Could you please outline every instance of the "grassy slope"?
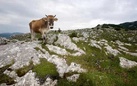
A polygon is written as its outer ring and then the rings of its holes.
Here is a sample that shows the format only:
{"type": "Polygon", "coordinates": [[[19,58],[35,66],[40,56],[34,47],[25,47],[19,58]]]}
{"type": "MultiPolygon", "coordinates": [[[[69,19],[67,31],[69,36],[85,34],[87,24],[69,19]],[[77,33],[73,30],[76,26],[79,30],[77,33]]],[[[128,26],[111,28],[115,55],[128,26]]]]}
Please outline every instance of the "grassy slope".
{"type": "MultiPolygon", "coordinates": [[[[102,47],[102,50],[96,48],[89,45],[91,39],[102,40],[100,39],[105,39],[109,42],[107,43],[112,46],[116,49],[118,48],[118,45],[112,43],[111,41],[115,42],[116,40],[120,40],[120,41],[132,44],[132,46],[124,46],[127,48],[132,52],[135,51],[136,47],[137,47],[135,42],[128,41],[127,39],[128,37],[132,37],[137,35],[135,32],[135,34],[127,33],[126,31],[122,31],[122,30],[117,32],[113,31],[112,32],[104,30],[103,32],[99,31],[92,32],[95,34],[93,35],[98,34],[95,38],[91,37],[93,36],[91,33],[91,36],[87,38],[88,42],[80,41],[76,43],[73,41],[79,48],[83,49],[86,53],[85,55],[79,56],[75,56],[67,55],[65,59],[66,59],[68,64],[69,64],[72,62],[77,62],[75,63],[81,64],[82,68],[84,68],[88,70],[88,72],[80,74],[80,76],[77,82],[73,82],[69,81],[64,78],[58,78],[58,86],[136,86],[137,84],[137,67],[136,67],[129,69],[124,69],[119,66],[119,57],[123,57],[127,58],[131,60],[137,61],[137,57],[126,54],[122,52],[118,56],[114,57],[114,56],[110,54],[108,55],[105,54],[106,50],[102,47]]],[[[57,77],[55,79],[58,77],[58,74],[54,65],[46,61],[46,59],[41,59],[41,63],[37,65],[32,67],[33,72],[36,72],[36,76],[40,79],[41,85],[43,80],[45,81],[45,77],[48,75],[57,77]]],[[[30,69],[31,65],[27,66],[26,66],[18,70],[19,74],[21,70],[26,70],[26,72],[30,69]]],[[[46,50],[51,54],[54,55],[52,54],[58,55],[54,53],[49,51],[48,48],[43,45],[45,44],[41,44],[42,48],[46,50]]],[[[70,35],[72,39],[73,37],[77,37],[78,35],[73,33],[73,35],[70,35]]],[[[81,36],[83,36],[82,33],[83,31],[79,31],[78,33],[80,37],[81,36]]],[[[66,50],[69,52],[74,53],[75,51],[66,50]]],[[[44,53],[43,51],[36,47],[35,49],[38,50],[42,51],[44,53]]],[[[88,31],[87,29],[87,32],[90,32],[90,30],[88,31]]]]}
{"type": "MultiPolygon", "coordinates": [[[[88,42],[80,41],[76,43],[72,40],[79,48],[83,49],[86,53],[85,55],[79,56],[75,56],[67,55],[66,58],[68,64],[72,63],[70,62],[75,62],[79,64],[81,64],[82,67],[88,70],[88,72],[80,74],[80,76],[77,82],[73,82],[69,81],[64,78],[60,78],[58,81],[58,86],[133,86],[137,85],[137,68],[135,67],[131,69],[124,69],[119,66],[119,57],[123,57],[127,58],[131,60],[137,61],[137,58],[134,56],[128,55],[122,52],[118,56],[114,57],[114,56],[110,54],[108,55],[105,54],[106,50],[102,47],[102,50],[90,46],[90,40],[93,39],[91,35],[90,37],[87,38],[88,42]]],[[[127,32],[122,30],[117,32],[118,31],[112,31],[103,30],[103,32],[97,31],[94,33],[99,34],[94,39],[98,40],[105,39],[107,40],[109,45],[113,46],[113,48],[117,49],[118,47],[119,46],[111,42],[113,41],[114,42],[117,40],[119,40],[123,42],[130,43],[133,45],[129,47],[125,47],[129,49],[129,51],[135,51],[136,48],[135,43],[133,43],[127,40],[128,37],[133,37],[133,34],[127,33],[127,32]]],[[[47,70],[45,69],[52,70],[52,67],[48,67],[44,69],[46,70],[37,69],[37,66],[35,70],[39,76],[39,74],[37,71],[41,70],[41,73],[43,70],[43,72],[47,70]]],[[[70,33],[74,33],[69,35],[72,38],[78,36],[78,33],[74,34],[76,31],[70,33]]],[[[50,52],[50,54],[54,54],[55,53],[51,53],[46,47],[41,46],[50,52]]],[[[46,63],[41,63],[43,64],[40,64],[38,68],[44,67],[41,65],[46,63]]],[[[79,31],[80,36],[82,36],[80,32],[82,32],[83,31],[79,31]]],[[[47,73],[45,72],[45,74],[49,74],[47,73]]],[[[71,53],[73,52],[72,50],[71,53]]],[[[135,33],[134,35],[136,35],[135,33]]],[[[54,71],[55,73],[55,70],[54,71]]]]}
{"type": "MultiPolygon", "coordinates": [[[[128,55],[124,53],[122,53],[115,57],[111,59],[109,58],[113,55],[107,55],[105,54],[105,50],[100,50],[94,47],[92,47],[88,45],[90,43],[81,41],[75,44],[79,47],[84,50],[85,47],[85,49],[86,55],[84,55],[77,57],[71,56],[67,56],[67,62],[69,63],[73,61],[82,65],[82,67],[86,68],[89,71],[86,73],[84,73],[80,75],[80,77],[76,83],[69,82],[65,80],[61,80],[63,81],[63,84],[64,85],[61,85],[62,83],[59,83],[59,86],[63,86],[65,85],[70,86],[81,86],[79,85],[86,86],[121,86],[133,86],[137,85],[137,81],[136,83],[137,77],[137,68],[135,67],[131,69],[124,69],[119,66],[119,59],[118,57],[122,56],[131,60],[137,61],[137,58],[134,56],[128,55]]],[[[104,39],[108,40],[108,44],[112,45],[111,41],[113,41],[120,40],[120,41],[129,43],[133,44],[126,39],[122,39],[122,37],[126,37],[126,38],[130,37],[131,34],[128,34],[128,33],[124,31],[116,32],[108,32],[104,31],[106,32],[99,35],[98,40],[103,39],[104,39]],[[114,36],[115,33],[115,38],[114,36]]],[[[134,50],[136,46],[134,45],[127,49],[131,50],[132,48],[132,52],[134,50]]],[[[115,48],[118,47],[117,45],[113,45],[115,48]]]]}

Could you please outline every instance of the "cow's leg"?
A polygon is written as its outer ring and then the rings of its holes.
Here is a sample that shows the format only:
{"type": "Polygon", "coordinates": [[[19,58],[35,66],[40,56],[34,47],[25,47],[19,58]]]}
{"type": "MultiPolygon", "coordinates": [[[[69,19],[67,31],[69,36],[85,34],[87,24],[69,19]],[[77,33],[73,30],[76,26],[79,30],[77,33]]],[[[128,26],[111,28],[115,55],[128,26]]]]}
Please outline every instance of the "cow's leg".
{"type": "Polygon", "coordinates": [[[35,34],[33,30],[31,30],[31,39],[33,42],[35,35],[35,34]]]}
{"type": "Polygon", "coordinates": [[[36,34],[37,33],[33,32],[33,36],[34,38],[33,39],[37,41],[39,39],[36,38],[36,34]]]}
{"type": "Polygon", "coordinates": [[[43,43],[46,43],[47,39],[46,41],[46,33],[44,31],[42,34],[43,43]]]}

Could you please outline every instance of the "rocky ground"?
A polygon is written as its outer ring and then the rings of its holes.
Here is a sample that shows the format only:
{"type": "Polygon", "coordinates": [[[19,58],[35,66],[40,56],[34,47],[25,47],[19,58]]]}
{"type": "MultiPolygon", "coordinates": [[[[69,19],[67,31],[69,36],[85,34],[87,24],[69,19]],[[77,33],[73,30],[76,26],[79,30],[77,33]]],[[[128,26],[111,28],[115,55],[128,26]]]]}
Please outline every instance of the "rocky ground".
{"type": "Polygon", "coordinates": [[[41,42],[41,40],[30,41],[30,35],[28,34],[21,35],[10,37],[12,39],[0,38],[0,78],[1,76],[0,82],[0,86],[44,86],[81,86],[115,86],[120,85],[129,86],[133,86],[137,85],[136,81],[137,79],[137,67],[136,69],[137,63],[137,31],[125,31],[123,30],[117,31],[114,29],[103,28],[99,29],[96,28],[92,29],[84,29],[72,31],[63,31],[59,33],[54,31],[49,32],[47,36],[47,43],[45,44],[41,42]]]}

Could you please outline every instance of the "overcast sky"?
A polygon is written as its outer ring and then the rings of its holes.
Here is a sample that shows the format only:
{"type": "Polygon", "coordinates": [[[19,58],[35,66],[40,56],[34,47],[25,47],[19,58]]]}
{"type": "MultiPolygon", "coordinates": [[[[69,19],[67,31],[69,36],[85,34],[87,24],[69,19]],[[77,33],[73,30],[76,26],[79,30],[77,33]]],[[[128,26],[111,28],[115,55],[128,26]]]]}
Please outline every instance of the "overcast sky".
{"type": "Polygon", "coordinates": [[[28,25],[31,20],[35,19],[39,19],[45,16],[45,14],[50,15],[48,14],[55,15],[59,19],[57,20],[59,21],[55,22],[54,29],[56,29],[61,28],[62,30],[71,29],[90,28],[96,26],[97,24],[110,23],[118,24],[124,22],[136,21],[137,19],[137,0],[0,0],[0,33],[7,32],[29,32],[29,27],[28,25]]]}

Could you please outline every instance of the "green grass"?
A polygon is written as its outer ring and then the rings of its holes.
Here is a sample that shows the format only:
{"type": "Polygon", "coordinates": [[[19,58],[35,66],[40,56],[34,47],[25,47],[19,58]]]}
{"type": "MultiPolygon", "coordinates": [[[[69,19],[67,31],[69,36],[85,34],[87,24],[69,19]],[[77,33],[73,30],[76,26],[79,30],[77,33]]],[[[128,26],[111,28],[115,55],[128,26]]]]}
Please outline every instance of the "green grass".
{"type": "MultiPolygon", "coordinates": [[[[64,85],[69,86],[133,86],[137,85],[136,79],[135,79],[137,75],[136,69],[134,68],[130,71],[131,70],[126,70],[122,68],[119,66],[119,62],[120,62],[118,57],[123,56],[123,57],[126,56],[126,58],[129,58],[133,60],[137,61],[136,57],[128,55],[127,55],[123,53],[117,56],[113,56],[110,54],[106,55],[105,53],[105,49],[101,50],[97,48],[93,47],[90,46],[88,42],[84,42],[80,41],[81,42],[76,43],[78,47],[84,50],[85,47],[85,50],[86,54],[78,57],[79,56],[66,56],[68,57],[66,59],[69,65],[71,62],[75,62],[82,65],[82,68],[84,68],[88,70],[88,72],[86,73],[82,73],[80,76],[80,77],[76,83],[64,80],[59,81],[59,86],[63,86],[64,85]],[[100,78],[101,76],[102,78],[102,79],[100,78]],[[60,84],[64,84],[62,85],[60,84]],[[65,82],[62,82],[63,81],[65,82]]],[[[117,47],[116,45],[113,47],[117,47]]]]}
{"type": "Polygon", "coordinates": [[[137,51],[137,45],[134,45],[137,43],[131,43],[131,46],[124,45],[125,48],[129,49],[129,52],[135,52],[136,49],[137,51]]]}
{"type": "Polygon", "coordinates": [[[41,34],[37,33],[36,36],[36,38],[40,39],[41,38],[42,38],[41,34]]]}
{"type": "Polygon", "coordinates": [[[33,69],[33,65],[34,66],[32,61],[29,62],[31,63],[27,66],[25,66],[16,70],[15,70],[18,76],[21,77],[25,75],[29,70],[33,69]]]}
{"type": "MultiPolygon", "coordinates": [[[[58,79],[58,85],[56,86],[136,86],[137,84],[137,67],[136,67],[129,69],[124,69],[120,67],[119,62],[120,64],[119,57],[124,57],[130,60],[137,61],[136,57],[134,56],[129,55],[122,52],[118,56],[114,56],[110,54],[106,55],[106,53],[105,55],[106,49],[103,48],[104,46],[103,47],[102,45],[102,50],[99,49],[91,46],[89,45],[90,43],[90,39],[93,39],[90,36],[87,42],[81,41],[77,42],[77,43],[72,40],[72,42],[76,44],[79,48],[85,51],[86,53],[85,55],[77,56],[75,56],[67,55],[65,59],[66,59],[68,65],[70,65],[71,62],[75,62],[82,65],[80,66],[88,71],[85,73],[81,73],[79,78],[77,81],[77,82],[68,81],[66,78],[62,78],[58,79]]],[[[127,48],[131,51],[134,51],[136,48],[135,44],[134,44],[126,39],[129,37],[131,37],[131,34],[125,33],[127,32],[122,30],[118,31],[115,31],[111,32],[104,30],[105,31],[104,33],[96,32],[100,35],[98,36],[97,36],[96,40],[106,39],[107,40],[109,45],[113,47],[111,48],[118,49],[118,45],[114,43],[113,43],[110,41],[116,42],[114,41],[119,40],[123,42],[130,43],[133,45],[131,46],[124,46],[127,48]]],[[[78,74],[76,73],[67,73],[67,76],[69,76],[73,74],[78,74]]],[[[74,34],[71,34],[70,38],[71,37],[78,37],[74,34]]],[[[76,51],[67,50],[68,52],[73,53],[76,51]]],[[[44,45],[43,48],[47,50],[51,53],[44,45]]]]}
{"type": "Polygon", "coordinates": [[[63,79],[59,79],[57,86],[94,86],[93,83],[88,74],[81,74],[79,80],[78,78],[77,82],[67,81],[69,80],[63,79]]]}
{"type": "Polygon", "coordinates": [[[40,64],[33,66],[35,67],[31,70],[36,73],[36,77],[38,78],[41,85],[44,83],[47,77],[48,76],[53,79],[55,79],[59,78],[59,75],[57,71],[55,70],[57,70],[54,64],[51,63],[46,60],[47,59],[41,58],[40,60],[40,64]]]}
{"type": "MultiPolygon", "coordinates": [[[[66,59],[68,65],[70,65],[71,62],[75,62],[82,65],[80,66],[88,71],[85,73],[81,73],[79,78],[77,81],[77,82],[68,81],[66,78],[62,78],[58,79],[58,85],[56,86],[136,86],[137,84],[137,67],[136,67],[129,69],[124,69],[120,67],[119,62],[120,64],[119,57],[124,57],[130,60],[137,61],[136,57],[134,56],[129,55],[122,52],[118,56],[114,56],[110,54],[106,55],[106,53],[105,55],[106,49],[103,48],[104,46],[103,47],[102,45],[102,50],[99,49],[91,46],[89,45],[90,43],[90,39],[94,39],[91,37],[90,36],[87,42],[81,41],[77,42],[77,43],[72,40],[78,47],[86,52],[86,55],[76,56],[67,55],[65,59],[66,59]]],[[[118,45],[116,44],[111,42],[111,41],[115,42],[117,40],[121,40],[119,41],[133,44],[133,43],[127,40],[127,39],[129,35],[131,38],[131,34],[125,33],[127,32],[122,30],[113,32],[105,31],[104,29],[104,33],[96,32],[100,35],[96,38],[98,40],[105,39],[107,40],[109,45],[113,47],[114,49],[118,49],[118,45]]],[[[40,75],[38,76],[45,76],[51,72],[44,74],[42,72],[46,71],[43,69],[37,69],[40,73],[36,73],[40,75]]],[[[135,44],[130,47],[131,46],[124,46],[127,48],[131,51],[134,51],[136,48],[135,44]]],[[[50,52],[50,54],[54,54],[45,47],[45,45],[41,45],[43,46],[41,47],[50,52]]],[[[67,76],[69,76],[73,74],[78,74],[76,73],[68,73],[67,76]]],[[[74,53],[75,51],[66,50],[69,51],[67,52],[74,53]]],[[[75,34],[71,34],[72,36],[70,37],[75,37],[75,34]]],[[[50,74],[52,75],[54,75],[55,74],[50,74]]],[[[39,65],[42,66],[42,64],[39,65]]],[[[38,68],[40,68],[39,66],[38,68]]],[[[53,69],[52,67],[51,69],[53,69]]]]}
{"type": "Polygon", "coordinates": [[[1,76],[0,80],[0,84],[5,83],[8,85],[11,85],[15,83],[14,79],[5,74],[0,74],[0,78],[1,76]]]}
{"type": "Polygon", "coordinates": [[[90,72],[81,74],[79,80],[78,78],[79,82],[84,82],[82,83],[80,84],[82,85],[83,84],[85,86],[100,86],[100,85],[104,86],[108,86],[112,83],[111,82],[108,77],[107,74],[96,71],[94,71],[90,72]]]}
{"type": "Polygon", "coordinates": [[[0,69],[0,84],[5,83],[8,85],[11,85],[15,83],[14,79],[3,73],[4,71],[9,69],[9,67],[13,64],[10,64],[5,66],[1,68],[0,69]]]}
{"type": "Polygon", "coordinates": [[[118,54],[119,57],[123,57],[133,61],[136,61],[137,63],[137,56],[133,56],[122,52],[119,56],[118,54]]]}
{"type": "Polygon", "coordinates": [[[41,63],[35,66],[34,65],[33,72],[36,72],[36,76],[39,77],[43,78],[47,76],[45,75],[58,76],[58,71],[57,73],[55,65],[47,61],[46,59],[42,58],[40,60],[41,63]]]}

